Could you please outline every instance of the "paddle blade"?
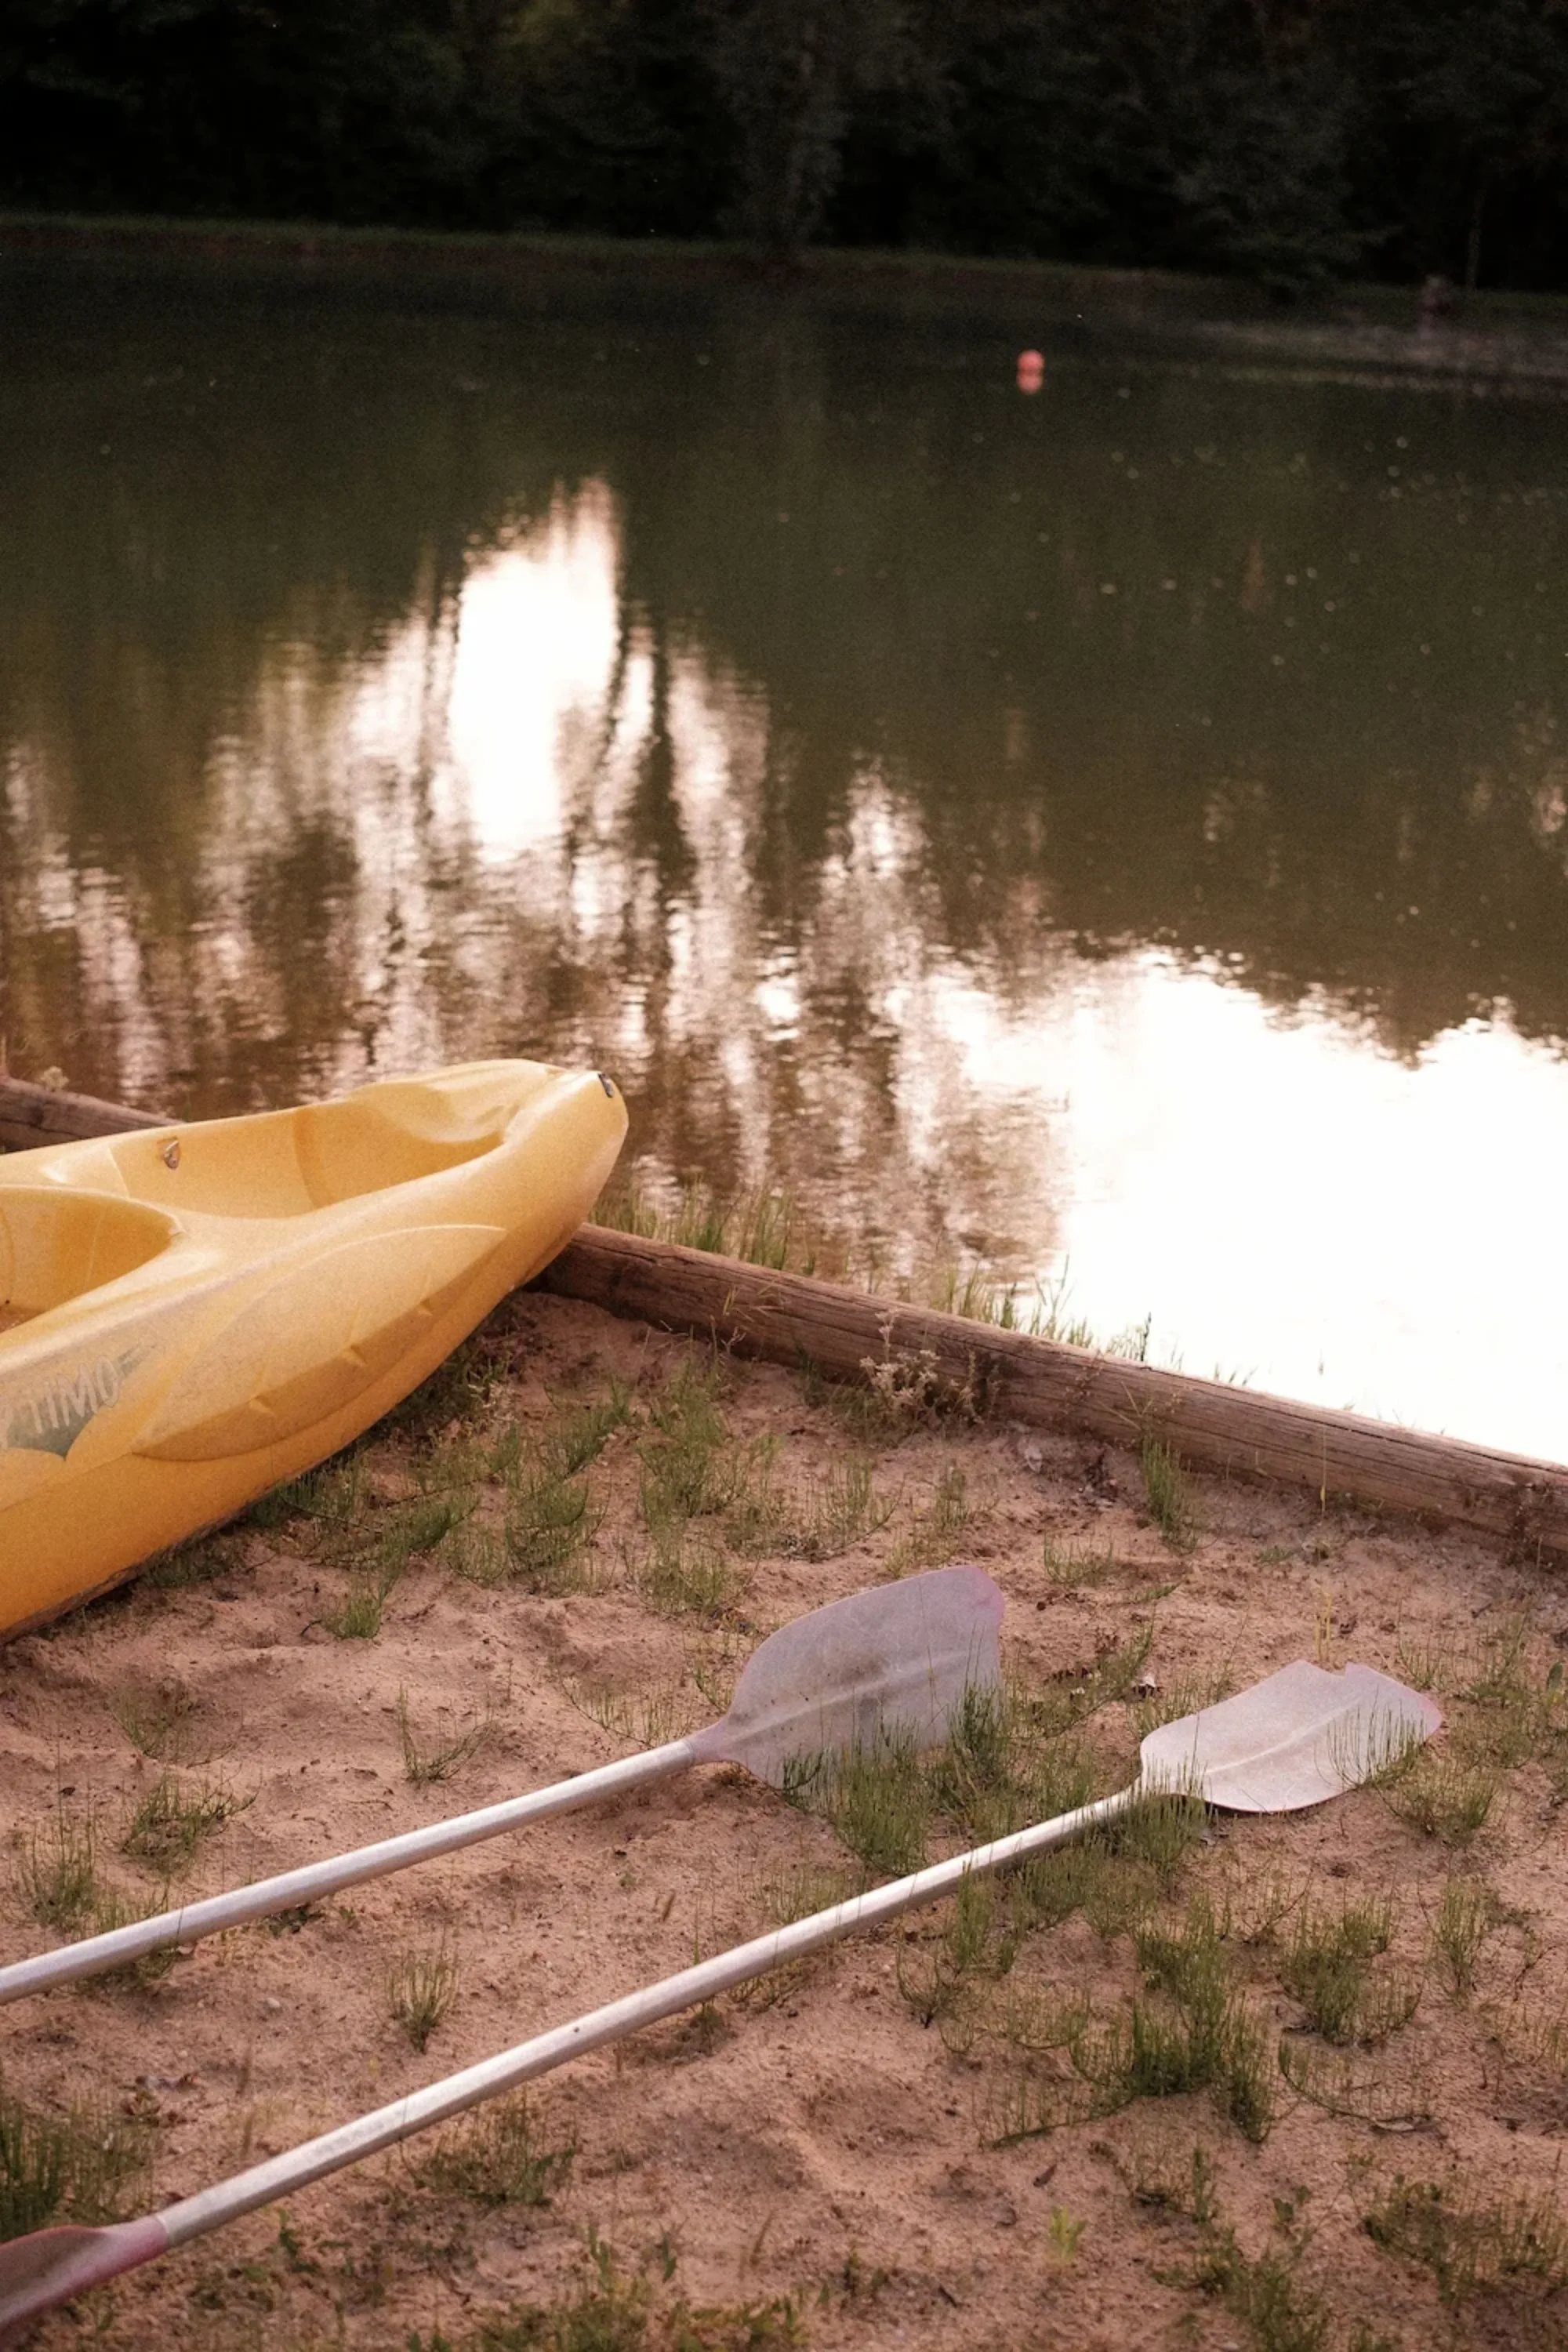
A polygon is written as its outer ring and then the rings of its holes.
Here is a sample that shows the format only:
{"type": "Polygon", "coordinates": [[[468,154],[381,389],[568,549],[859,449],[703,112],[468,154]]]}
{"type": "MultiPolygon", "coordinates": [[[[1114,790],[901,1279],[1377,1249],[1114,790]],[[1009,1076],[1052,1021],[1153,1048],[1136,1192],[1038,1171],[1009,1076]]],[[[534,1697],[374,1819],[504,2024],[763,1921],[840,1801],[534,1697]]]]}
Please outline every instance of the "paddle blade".
{"type": "Polygon", "coordinates": [[[746,1664],[727,1716],[695,1738],[702,1758],[739,1761],[758,1777],[781,1785],[786,1761],[898,1738],[922,1748],[941,1743],[967,1687],[997,1685],[1003,1595],[989,1577],[974,1567],[952,1567],[855,1594],[782,1628],[760,1645],[746,1664]]]}
{"type": "Polygon", "coordinates": [[[1352,1664],[1337,1674],[1300,1660],[1237,1696],[1156,1729],[1143,1741],[1141,1752],[1143,1782],[1151,1788],[1191,1789],[1213,1805],[1242,1812],[1282,1812],[1311,1807],[1360,1784],[1437,1730],[1443,1718],[1432,1701],[1372,1668],[1352,1664]]]}
{"type": "Polygon", "coordinates": [[[18,2342],[43,2313],[164,2252],[169,2241],[160,2220],[154,2216],[102,2228],[64,2226],[42,2230],[0,2246],[0,2347],[18,2342]]]}

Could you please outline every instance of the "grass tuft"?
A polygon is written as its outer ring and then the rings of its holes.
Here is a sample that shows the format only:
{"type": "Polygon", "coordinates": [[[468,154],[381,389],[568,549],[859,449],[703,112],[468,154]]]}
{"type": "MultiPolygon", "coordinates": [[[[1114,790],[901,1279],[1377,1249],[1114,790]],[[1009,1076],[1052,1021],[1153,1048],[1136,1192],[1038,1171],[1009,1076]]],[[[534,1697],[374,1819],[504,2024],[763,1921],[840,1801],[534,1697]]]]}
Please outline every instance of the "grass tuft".
{"type": "Polygon", "coordinates": [[[1027,1702],[1030,1727],[1037,1737],[1048,1739],[1076,1727],[1110,1702],[1127,1697],[1142,1674],[1152,1644],[1153,1626],[1152,1618],[1135,1628],[1126,1642],[1100,1650],[1091,1664],[1065,1670],[1036,1692],[1027,1702]]]}
{"type": "Polygon", "coordinates": [[[1172,1549],[1184,1553],[1194,1549],[1199,1530],[1195,1506],[1182,1462],[1174,1449],[1151,1435],[1145,1437],[1141,1449],[1140,1463],[1150,1518],[1172,1549]]]}
{"type": "Polygon", "coordinates": [[[568,1679],[561,1684],[563,1694],[573,1706],[625,1746],[653,1748],[680,1736],[689,1727],[690,1716],[679,1684],[664,1685],[640,1693],[620,1693],[604,1685],[568,1679]]]}
{"type": "Polygon", "coordinates": [[[504,1537],[511,1580],[534,1593],[556,1595],[586,1589],[590,1581],[582,1557],[600,1521],[592,1508],[586,1478],[561,1475],[542,1467],[521,1481],[507,1510],[504,1537]]]}
{"type": "Polygon", "coordinates": [[[416,1557],[437,1552],[468,1515],[467,1505],[451,1494],[422,1496],[412,1502],[380,1514],[374,1527],[371,1547],[371,1562],[383,1578],[396,1580],[416,1557]]]}
{"type": "Polygon", "coordinates": [[[576,2150],[574,2141],[541,2146],[533,2116],[525,2096],[517,2096],[480,2110],[459,2133],[441,2140],[413,2168],[417,2183],[437,2193],[457,2196],[489,2210],[509,2206],[537,2209],[549,2206],[552,2196],[569,2186],[576,2150]]]}
{"type": "Polygon", "coordinates": [[[1287,2039],[1279,2045],[1278,2061],[1280,2074],[1296,2094],[1328,2115],[1385,2131],[1406,2132],[1425,2127],[1431,2121],[1431,2110],[1419,2061],[1408,2060],[1400,2064],[1331,2053],[1309,2040],[1287,2039]]]}
{"type": "Polygon", "coordinates": [[[1228,1696],[1235,1687],[1234,1676],[1226,1665],[1207,1674],[1180,1675],[1163,1688],[1142,1696],[1129,1706],[1133,1736],[1140,1743],[1156,1729],[1212,1706],[1228,1696]]]}
{"type": "Polygon", "coordinates": [[[817,1271],[818,1245],[802,1225],[797,1207],[789,1193],[771,1188],[725,1198],[701,1184],[681,1186],[671,1206],[661,1207],[634,1182],[597,1203],[595,1219],[613,1229],[707,1252],[736,1257],[773,1271],[793,1270],[808,1276],[817,1271]]]}
{"type": "Polygon", "coordinates": [[[1400,1677],[1417,1691],[1428,1692],[1447,1682],[1451,1660],[1450,1645],[1441,1638],[1417,1630],[1409,1632],[1401,1627],[1395,1642],[1394,1657],[1395,1669],[1400,1677]]]}
{"type": "Polygon", "coordinates": [[[387,1601],[400,1579],[401,1571],[395,1568],[383,1568],[372,1572],[354,1571],[343,1598],[321,1610],[320,1622],[335,1639],[372,1641],[380,1636],[387,1601]]]}
{"type": "Polygon", "coordinates": [[[959,1886],[938,1935],[933,1938],[906,1932],[900,1948],[895,1978],[901,1996],[923,2027],[941,2023],[944,2040],[955,2053],[966,2053],[973,2036],[965,2013],[978,1976],[1005,1971],[1014,1958],[1016,1941],[997,1934],[1005,1899],[993,1880],[967,1877],[959,1886]]]}
{"type": "Polygon", "coordinates": [[[1188,1790],[1155,1790],[1132,1804],[1114,1826],[1110,1842],[1113,1851],[1127,1861],[1143,1865],[1162,1890],[1170,1885],[1184,1861],[1194,1851],[1205,1831],[1207,1816],[1203,1800],[1188,1790]]]}
{"type": "Polygon", "coordinates": [[[1446,1885],[1438,1912],[1432,1927],[1432,1953],[1456,2000],[1465,2000],[1474,1990],[1480,1951],[1500,1920],[1499,1907],[1486,1886],[1477,1882],[1452,1877],[1446,1885]]]}
{"type": "Polygon", "coordinates": [[[1568,1758],[1568,1697],[1562,1658],[1553,1655],[1545,1665],[1537,1652],[1529,1618],[1514,1616],[1484,1642],[1473,1662],[1473,1673],[1459,1696],[1470,1710],[1464,1729],[1464,1748],[1472,1759],[1507,1772],[1537,1759],[1560,1767],[1568,1758]]]}
{"type": "Polygon", "coordinates": [[[739,1499],[739,1465],[737,1456],[719,1436],[697,1435],[689,1430],[644,1452],[640,1497],[644,1523],[651,1529],[680,1525],[693,1518],[720,1516],[730,1510],[739,1499]]]}
{"type": "Polygon", "coordinates": [[[1429,2272],[1444,2304],[1454,2310],[1483,2294],[1553,2295],[1568,2284],[1568,2227],[1554,2198],[1545,2194],[1518,2193],[1496,2199],[1486,2199],[1455,2176],[1445,2181],[1410,2180],[1397,2174],[1393,2184],[1363,2217],[1366,2232],[1380,2248],[1429,2272]]]}
{"type": "Polygon", "coordinates": [[[731,1559],[716,1535],[677,1519],[658,1524],[637,1570],[637,1582],[647,1604],[659,1615],[674,1618],[691,1617],[712,1623],[722,1618],[742,1599],[750,1580],[740,1563],[731,1559]]]}
{"type": "Polygon", "coordinates": [[[1064,1591],[1094,1588],[1118,1575],[1122,1568],[1112,1543],[1099,1550],[1080,1549],[1060,1542],[1049,1530],[1042,1538],[1042,1565],[1050,1582],[1064,1591]]]}
{"type": "Polygon", "coordinates": [[[44,2114],[0,2089],[0,2242],[5,2242],[54,2223],[98,2224],[117,2218],[125,2192],[145,2170],[150,2151],[151,2126],[142,2115],[129,2117],[101,2109],[75,2107],[61,2116],[44,2114]]]}
{"type": "Polygon", "coordinates": [[[1266,2139],[1273,2120],[1271,2069],[1263,2029],[1233,1986],[1220,1930],[1206,1899],[1194,1898],[1184,1924],[1173,1929],[1151,1924],[1136,1931],[1135,1947],[1146,1990],[1135,1998],[1127,2019],[1078,2035],[1069,2052],[1075,2067],[1094,2090],[1101,2113],[1138,2101],[1207,2089],[1218,2111],[1255,2143],[1266,2139]]]}
{"type": "Polygon", "coordinates": [[[245,1523],[267,1531],[279,1531],[303,1521],[318,1539],[340,1535],[356,1526],[367,1505],[367,1471],[363,1451],[357,1447],[270,1491],[251,1507],[245,1523]]]}
{"type": "Polygon", "coordinates": [[[887,1562],[887,1572],[900,1575],[946,1565],[958,1556],[974,1515],[963,1470],[952,1464],[942,1473],[925,1505],[917,1511],[910,1530],[894,1549],[887,1562]]]}
{"type": "Polygon", "coordinates": [[[1395,1925],[1392,1903],[1384,1896],[1345,1904],[1336,1916],[1305,1902],[1297,1916],[1293,1937],[1280,1961],[1280,1979],[1303,2009],[1311,2026],[1328,2041],[1338,2043],[1377,2043],[1408,2021],[1418,2004],[1422,1987],[1419,1973],[1376,1966],[1391,1950],[1395,1925]]]}
{"type": "Polygon", "coordinates": [[[195,1708],[189,1695],[174,1684],[150,1689],[128,1687],[117,1692],[110,1700],[110,1713],[133,1748],[153,1761],[181,1765],[197,1760],[194,1755],[195,1708]]]}
{"type": "MultiPolygon", "coordinates": [[[[99,1824],[93,1813],[76,1814],[58,1801],[47,1823],[20,1839],[15,1882],[19,1899],[38,1924],[66,1937],[107,1932],[167,1906],[162,1895],[148,1904],[133,1903],[105,1881],[99,1871],[99,1824]]],[[[169,1971],[175,1954],[165,1948],[90,1979],[89,1990],[103,1990],[117,1985],[150,1986],[169,1971]]]]}
{"type": "Polygon", "coordinates": [[[929,1783],[910,1744],[889,1740],[870,1748],[857,1748],[822,1766],[815,1787],[808,1780],[805,1785],[840,1841],[860,1863],[868,1879],[898,1877],[920,1866],[924,1860],[932,1809],[929,1783]]]}
{"type": "Polygon", "coordinates": [[[192,1538],[156,1555],[140,1570],[139,1582],[153,1589],[169,1591],[186,1590],[214,1581],[225,1574],[242,1572],[245,1565],[243,1545],[233,1535],[210,1534],[192,1538]]]}
{"type": "Polygon", "coordinates": [[[477,1515],[468,1518],[455,1531],[446,1556],[446,1564],[457,1577],[479,1588],[492,1591],[506,1585],[511,1579],[512,1562],[501,1531],[477,1515]]]}
{"type": "MultiPolygon", "coordinates": [[[[802,2342],[797,2308],[789,2297],[725,2305],[693,2305],[672,2284],[679,2263],[667,2230],[636,2273],[625,2272],[608,2243],[590,2227],[584,2272],[568,2296],[550,2305],[525,2304],[480,2323],[462,2352],[782,2352],[802,2342]]],[[[427,2345],[416,2336],[410,2339],[409,2352],[458,2352],[438,2333],[427,2345]]]]}
{"type": "Polygon", "coordinates": [[[1019,1780],[1028,1766],[1015,1692],[969,1685],[951,1720],[947,1743],[928,1766],[928,1781],[933,1801],[959,1827],[967,1843],[978,1843],[1019,1825],[1025,1793],[1019,1780]]]}
{"type": "Polygon", "coordinates": [[[396,1703],[396,1717],[405,1777],[412,1785],[422,1786],[447,1780],[492,1744],[497,1730],[494,1713],[488,1706],[478,1720],[426,1740],[415,1727],[409,1709],[406,1690],[400,1687],[396,1703]]]}
{"type": "Polygon", "coordinates": [[[87,1927],[101,1902],[103,1893],[97,1867],[97,1825],[92,1816],[74,1814],[58,1800],[46,1825],[27,1832],[22,1837],[16,1874],[18,1894],[33,1919],[44,1927],[68,1936],[87,1927]]]}
{"type": "MultiPolygon", "coordinates": [[[[837,1558],[886,1525],[894,1507],[876,1491],[870,1463],[860,1458],[831,1468],[797,1500],[795,1523],[783,1538],[782,1549],[791,1556],[813,1562],[837,1558]]],[[[954,1471],[948,1477],[955,1479],[961,1501],[963,1485],[963,1473],[954,1471]]]]}
{"type": "MultiPolygon", "coordinates": [[[[1193,2272],[1194,2284],[1220,2301],[1229,2315],[1248,2331],[1258,2352],[1327,2352],[1334,2315],[1321,2294],[1302,2284],[1298,2275],[1301,2247],[1295,2242],[1250,2258],[1245,2253],[1233,2228],[1216,2216],[1208,2221],[1193,2272]]],[[[1359,2343],[1373,2352],[1373,2340],[1363,2334],[1359,2343]]]]}
{"type": "Polygon", "coordinates": [[[1469,1759],[1454,1746],[1446,1744],[1412,1748],[1397,1757],[1373,1780],[1389,1810],[1407,1825],[1452,1847],[1468,1845],[1489,1819],[1500,1788],[1500,1775],[1492,1766],[1469,1759]]]}
{"type": "Polygon", "coordinates": [[[574,1410],[560,1417],[542,1440],[540,1457],[549,1474],[559,1479],[571,1479],[598,1458],[616,1432],[629,1423],[632,1407],[631,1390],[612,1378],[609,1395],[574,1410]]]}
{"type": "Polygon", "coordinates": [[[457,1958],[445,1937],[435,1947],[415,1948],[400,1955],[394,1962],[387,1976],[387,2006],[392,2020],[405,2032],[415,2049],[423,2052],[437,2027],[448,2014],[456,1998],[458,1972],[457,1958]]]}
{"type": "Polygon", "coordinates": [[[417,1442],[430,1440],[455,1422],[468,1423],[486,1418],[497,1391],[510,1370],[510,1352],[500,1334],[482,1328],[459,1344],[420,1386],[395,1406],[379,1425],[380,1432],[396,1432],[417,1442]]]}
{"type": "Polygon", "coordinates": [[[121,1843],[121,1852],[169,1875],[189,1866],[202,1843],[255,1800],[240,1796],[223,1784],[208,1782],[188,1791],[174,1774],[165,1772],[137,1805],[121,1843]]]}
{"type": "Polygon", "coordinates": [[[1053,1282],[1036,1279],[1026,1291],[1019,1283],[1000,1280],[981,1262],[972,1261],[963,1265],[948,1265],[938,1269],[927,1286],[929,1303],[936,1309],[1006,1330],[1015,1330],[1065,1345],[1090,1349],[1099,1344],[1092,1328],[1086,1320],[1067,1312],[1068,1282],[1066,1271],[1053,1282]]]}
{"type": "Polygon", "coordinates": [[[768,1926],[788,1926],[846,1900],[852,1888],[844,1871],[803,1858],[779,1871],[766,1874],[756,1882],[753,1891],[756,1906],[768,1926]]]}

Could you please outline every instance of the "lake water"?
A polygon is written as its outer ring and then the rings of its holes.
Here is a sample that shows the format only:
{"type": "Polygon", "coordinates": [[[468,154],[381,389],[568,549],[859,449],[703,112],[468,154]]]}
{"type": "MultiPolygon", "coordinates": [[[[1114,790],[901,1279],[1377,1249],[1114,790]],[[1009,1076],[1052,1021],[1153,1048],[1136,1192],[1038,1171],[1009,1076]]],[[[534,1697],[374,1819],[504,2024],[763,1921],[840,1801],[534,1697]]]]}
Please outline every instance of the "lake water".
{"type": "Polygon", "coordinates": [[[119,278],[12,276],[0,284],[0,1018],[15,1070],[198,1114],[287,1102],[426,1063],[512,1052],[602,1063],[625,1081],[643,1181],[780,1185],[880,1267],[981,1257],[1111,1335],[1151,1316],[1152,1358],[1552,1455],[1568,1455],[1568,404],[1552,387],[1462,386],[1099,338],[1068,311],[1022,333],[1016,307],[873,305],[587,285],[494,315],[119,278]],[[1046,349],[1045,390],[1021,396],[1012,363],[1023,340],[1046,349]]]}

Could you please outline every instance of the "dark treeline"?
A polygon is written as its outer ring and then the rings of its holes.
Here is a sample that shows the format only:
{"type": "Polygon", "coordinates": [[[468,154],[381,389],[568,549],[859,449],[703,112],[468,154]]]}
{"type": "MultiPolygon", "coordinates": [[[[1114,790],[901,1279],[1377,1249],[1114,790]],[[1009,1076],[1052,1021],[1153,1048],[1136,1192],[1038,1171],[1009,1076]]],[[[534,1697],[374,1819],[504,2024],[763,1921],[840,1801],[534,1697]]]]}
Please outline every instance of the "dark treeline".
{"type": "Polygon", "coordinates": [[[1568,5],[1559,0],[8,0],[0,16],[0,203],[30,206],[742,239],[783,252],[812,240],[1238,272],[1287,289],[1351,272],[1524,288],[1568,287],[1568,5]]]}

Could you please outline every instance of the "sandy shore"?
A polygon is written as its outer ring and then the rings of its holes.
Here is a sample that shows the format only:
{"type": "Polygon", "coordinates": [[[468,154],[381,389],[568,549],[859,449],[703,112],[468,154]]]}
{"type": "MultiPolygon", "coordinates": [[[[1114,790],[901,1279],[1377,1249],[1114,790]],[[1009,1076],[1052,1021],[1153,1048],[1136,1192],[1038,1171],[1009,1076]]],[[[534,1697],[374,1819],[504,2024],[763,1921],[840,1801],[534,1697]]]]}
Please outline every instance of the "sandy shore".
{"type": "MultiPolygon", "coordinates": [[[[164,1884],[204,1892],[502,1796],[708,1719],[759,1635],[828,1598],[948,1559],[979,1561],[1007,1593],[1006,1648],[1032,1771],[1061,1774],[1074,1759],[1102,1790],[1130,1778],[1140,1727],[1302,1655],[1362,1660],[1431,1683],[1451,1717],[1438,1776],[1286,1820],[1215,1821],[1181,1851],[1119,1853],[964,1922],[950,1906],[563,2072],[532,2095],[522,2138],[416,2143],[158,2264],[39,2332],[46,2347],[562,2347],[820,2345],[1063,2348],[1559,2343],[1568,2243],[1548,2242],[1564,2114],[1565,1734],[1552,1668],[1568,1633],[1561,1580],[1489,1544],[1193,1478],[1155,1524],[1134,1454],[833,1395],[787,1372],[742,1367],[576,1304],[531,1294],[503,1307],[456,1377],[375,1435],[355,1466],[0,1657],[0,1763],[9,1847],[1,1958],[49,1942],[37,1917],[90,1842],[95,1900],[146,1907],[164,1884]],[[1206,1916],[1224,2024],[1209,2078],[1167,2096],[1131,2095],[1124,2059],[1134,2011],[1176,2027],[1206,1916]],[[1363,1925],[1333,1948],[1360,1990],[1334,2009],[1311,1956],[1346,1925],[1363,1925]],[[411,1780],[447,1746],[446,1777],[411,1780]]],[[[4,2021],[6,2099],[135,2142],[146,2168],[118,2189],[123,2210],[162,2202],[859,1883],[853,1822],[795,1807],[729,1768],[710,1770],[196,1948],[154,1982],[67,1991],[14,2007],[4,2021]],[[411,1969],[450,2002],[420,2052],[392,2011],[411,1969]]],[[[929,1852],[965,1842],[951,1776],[925,1788],[929,1852]]]]}

